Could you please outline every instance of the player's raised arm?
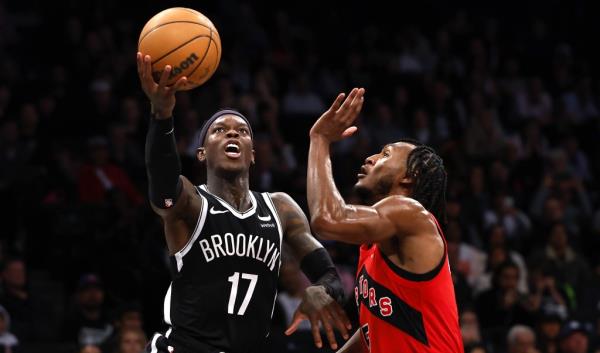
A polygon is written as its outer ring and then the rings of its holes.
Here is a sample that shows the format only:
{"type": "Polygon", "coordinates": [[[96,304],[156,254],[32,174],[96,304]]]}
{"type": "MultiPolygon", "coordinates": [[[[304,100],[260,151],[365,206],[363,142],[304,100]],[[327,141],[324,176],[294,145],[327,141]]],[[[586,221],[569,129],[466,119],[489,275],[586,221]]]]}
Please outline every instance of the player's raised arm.
{"type": "Polygon", "coordinates": [[[185,178],[181,175],[181,163],[176,148],[172,113],[175,106],[175,92],[185,84],[186,78],[182,77],[172,86],[166,86],[168,76],[172,68],[167,65],[162,73],[159,82],[155,82],[152,73],[150,56],[137,53],[137,69],[142,89],[151,102],[151,115],[145,148],[145,159],[149,185],[149,196],[153,210],[165,220],[166,237],[170,252],[173,253],[181,249],[186,242],[190,234],[188,225],[181,221],[187,211],[198,212],[200,207],[200,202],[193,202],[192,198],[195,192],[194,186],[185,178]]]}
{"type": "Polygon", "coordinates": [[[180,179],[181,169],[181,163],[176,148],[172,113],[175,106],[175,91],[185,83],[186,79],[182,78],[173,86],[167,88],[166,83],[171,67],[166,66],[157,84],[152,76],[151,57],[138,52],[137,57],[138,73],[143,91],[151,102],[151,117],[146,140],[145,157],[147,172],[149,180],[149,196],[154,210],[162,216],[167,215],[176,203],[182,189],[182,183],[180,179]]]}
{"type": "Polygon", "coordinates": [[[352,124],[360,112],[364,101],[364,89],[354,88],[346,98],[343,93],[339,95],[328,110],[319,119],[310,130],[310,148],[308,158],[307,195],[313,230],[322,238],[340,240],[356,243],[377,241],[370,239],[369,234],[373,234],[382,239],[393,236],[396,231],[394,223],[390,221],[386,212],[389,208],[383,205],[381,212],[373,207],[347,205],[336,187],[331,169],[331,160],[329,154],[329,148],[332,142],[340,140],[353,134],[357,129],[352,124]]]}
{"type": "MultiPolygon", "coordinates": [[[[321,238],[341,241],[358,244],[378,242],[392,237],[396,235],[408,235],[416,228],[408,226],[419,219],[429,222],[424,209],[419,203],[409,198],[398,195],[391,196],[380,200],[372,206],[347,205],[336,187],[332,174],[330,155],[330,147],[331,143],[352,135],[357,129],[353,124],[361,109],[364,99],[364,89],[354,88],[345,100],[345,94],[340,94],[329,109],[322,115],[312,128],[310,134],[310,145],[308,165],[307,188],[308,203],[311,215],[311,224],[314,232],[321,238]]],[[[388,158],[387,145],[381,153],[381,158],[388,158]]],[[[367,159],[366,164],[374,164],[373,160],[367,159]]]]}
{"type": "Polygon", "coordinates": [[[341,282],[335,266],[326,250],[311,234],[309,224],[303,211],[289,195],[280,192],[272,194],[272,198],[282,221],[282,225],[284,232],[284,240],[290,247],[299,261],[302,269],[313,285],[306,289],[302,301],[295,313],[292,323],[286,332],[288,335],[294,332],[301,321],[305,319],[310,321],[315,344],[322,348],[322,340],[320,334],[320,322],[324,328],[332,349],[337,349],[337,343],[332,329],[337,328],[346,340],[348,336],[348,330],[352,327],[345,313],[338,303],[343,300],[343,291],[341,282]]]}

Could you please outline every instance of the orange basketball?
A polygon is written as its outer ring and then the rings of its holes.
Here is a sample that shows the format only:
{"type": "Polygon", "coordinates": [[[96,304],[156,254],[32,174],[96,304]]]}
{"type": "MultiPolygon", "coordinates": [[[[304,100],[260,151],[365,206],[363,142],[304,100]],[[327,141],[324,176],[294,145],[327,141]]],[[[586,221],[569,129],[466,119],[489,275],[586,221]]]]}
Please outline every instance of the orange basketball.
{"type": "Polygon", "coordinates": [[[187,76],[187,84],[181,89],[188,90],[196,87],[207,81],[213,74],[219,65],[221,54],[221,43],[219,35],[213,23],[201,13],[192,9],[180,7],[174,7],[162,11],[154,16],[146,23],[141,32],[138,43],[138,51],[145,55],[151,55],[153,76],[157,81],[166,65],[172,65],[172,70],[168,80],[168,85],[174,84],[181,76],[187,76]]]}

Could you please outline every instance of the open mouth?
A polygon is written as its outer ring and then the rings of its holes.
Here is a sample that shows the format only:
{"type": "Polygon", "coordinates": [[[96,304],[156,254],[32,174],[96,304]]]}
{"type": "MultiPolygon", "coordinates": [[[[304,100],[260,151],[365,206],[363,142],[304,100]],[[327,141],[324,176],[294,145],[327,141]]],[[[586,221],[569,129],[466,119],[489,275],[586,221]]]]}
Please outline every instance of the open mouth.
{"type": "Polygon", "coordinates": [[[357,175],[357,178],[360,179],[364,178],[367,174],[367,172],[365,166],[361,166],[360,171],[357,175]]]}
{"type": "Polygon", "coordinates": [[[226,145],[225,150],[225,154],[230,158],[236,159],[240,157],[241,153],[240,151],[240,147],[236,144],[232,143],[230,143],[226,145]]]}

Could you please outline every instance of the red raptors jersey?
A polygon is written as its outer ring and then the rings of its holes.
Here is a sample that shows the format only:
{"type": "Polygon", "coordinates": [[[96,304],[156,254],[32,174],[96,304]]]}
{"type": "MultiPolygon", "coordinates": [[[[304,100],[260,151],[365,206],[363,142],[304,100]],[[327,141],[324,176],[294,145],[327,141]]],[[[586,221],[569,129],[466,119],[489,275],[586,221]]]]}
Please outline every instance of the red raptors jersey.
{"type": "Polygon", "coordinates": [[[436,268],[426,274],[414,274],[400,268],[390,261],[376,245],[361,245],[355,291],[355,298],[358,306],[362,336],[372,353],[403,353],[414,352],[459,353],[464,352],[458,320],[454,289],[447,257],[446,243],[443,235],[439,229],[445,245],[444,257],[436,268]]]}

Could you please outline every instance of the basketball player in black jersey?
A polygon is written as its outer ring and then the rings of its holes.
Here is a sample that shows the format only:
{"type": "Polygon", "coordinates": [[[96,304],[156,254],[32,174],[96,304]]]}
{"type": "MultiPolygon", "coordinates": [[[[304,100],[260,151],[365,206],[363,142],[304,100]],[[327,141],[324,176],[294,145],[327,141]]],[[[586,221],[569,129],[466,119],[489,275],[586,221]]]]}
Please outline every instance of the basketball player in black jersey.
{"type": "Polygon", "coordinates": [[[335,326],[347,339],[350,323],[336,300],[341,300],[343,294],[339,277],[326,251],[312,235],[305,215],[293,199],[284,193],[258,193],[249,191],[249,169],[254,160],[252,130],[246,118],[238,111],[222,110],[213,115],[202,127],[197,157],[207,168],[207,185],[195,186],[181,174],[181,167],[175,144],[172,113],[175,105],[175,93],[187,80],[182,78],[169,88],[165,84],[172,67],[166,66],[157,84],[151,73],[151,58],[138,52],[137,63],[142,89],[150,100],[152,115],[146,142],[146,159],[150,198],[153,210],[162,218],[173,271],[173,279],[165,297],[164,310],[165,321],[171,328],[164,334],[155,334],[147,348],[147,352],[208,353],[220,352],[235,353],[263,352],[262,346],[268,335],[276,294],[282,242],[286,241],[300,261],[304,272],[314,285],[307,288],[294,318],[309,318],[316,346],[322,347],[319,325],[323,325],[332,349],[338,347],[332,330],[335,326]]]}

